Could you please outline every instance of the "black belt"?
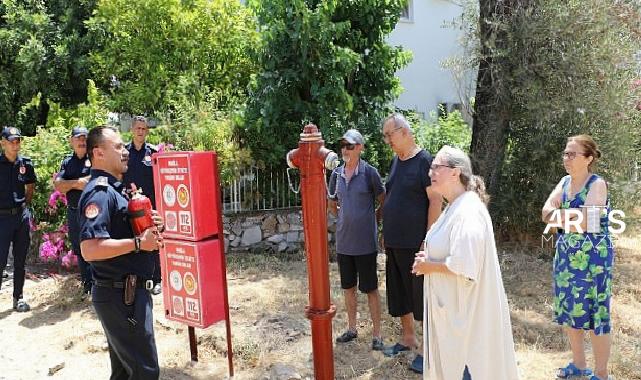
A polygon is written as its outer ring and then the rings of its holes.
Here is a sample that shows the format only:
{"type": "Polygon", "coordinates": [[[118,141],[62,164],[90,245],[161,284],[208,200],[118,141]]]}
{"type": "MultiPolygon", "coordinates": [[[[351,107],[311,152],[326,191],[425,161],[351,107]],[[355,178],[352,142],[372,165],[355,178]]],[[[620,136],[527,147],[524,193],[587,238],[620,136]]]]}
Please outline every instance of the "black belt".
{"type": "Polygon", "coordinates": [[[24,208],[22,205],[17,207],[12,208],[8,208],[0,209],[0,215],[16,215],[21,214],[24,208]]]}
{"type": "MultiPolygon", "coordinates": [[[[124,281],[99,280],[93,280],[94,285],[100,287],[113,288],[124,289],[125,285],[124,281]]],[[[153,289],[154,285],[154,281],[150,279],[145,280],[139,277],[136,283],[136,287],[144,289],[149,290],[153,289]]]]}

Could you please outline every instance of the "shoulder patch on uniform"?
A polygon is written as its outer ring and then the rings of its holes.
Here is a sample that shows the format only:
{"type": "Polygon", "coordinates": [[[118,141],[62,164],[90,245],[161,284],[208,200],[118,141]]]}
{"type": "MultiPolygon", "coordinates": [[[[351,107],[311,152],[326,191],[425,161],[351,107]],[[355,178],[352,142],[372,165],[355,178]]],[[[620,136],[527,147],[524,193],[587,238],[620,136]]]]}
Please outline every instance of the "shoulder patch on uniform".
{"type": "Polygon", "coordinates": [[[84,166],[89,168],[90,166],[91,168],[91,161],[87,158],[85,161],[84,166]]]}
{"type": "Polygon", "coordinates": [[[96,179],[96,186],[99,187],[106,187],[109,185],[108,178],[105,176],[101,176],[96,179]]]}
{"type": "Polygon", "coordinates": [[[158,151],[158,146],[156,145],[147,143],[147,145],[152,151],[152,153],[157,153],[158,151]]]}
{"type": "Polygon", "coordinates": [[[101,211],[99,206],[95,203],[91,203],[85,207],[84,213],[86,218],[91,219],[97,217],[100,212],[101,211]]]}

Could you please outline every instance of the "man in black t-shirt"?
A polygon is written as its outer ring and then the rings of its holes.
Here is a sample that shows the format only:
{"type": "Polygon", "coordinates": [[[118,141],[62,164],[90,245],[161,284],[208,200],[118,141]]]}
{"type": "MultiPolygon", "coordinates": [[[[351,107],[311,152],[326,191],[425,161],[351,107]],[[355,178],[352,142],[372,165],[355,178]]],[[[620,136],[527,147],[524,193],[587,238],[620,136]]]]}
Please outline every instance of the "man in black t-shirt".
{"type": "MultiPolygon", "coordinates": [[[[423,278],[411,273],[415,255],[420,249],[428,229],[440,215],[442,202],[441,197],[430,190],[430,180],[428,175],[432,159],[431,154],[416,145],[410,125],[401,114],[394,114],[386,119],[383,125],[383,135],[385,141],[395,153],[386,184],[386,198],[383,210],[383,230],[385,250],[387,255],[386,270],[387,299],[390,316],[401,318],[401,338],[399,342],[384,350],[385,355],[392,356],[419,346],[415,330],[414,321],[423,321],[423,278]]],[[[423,359],[419,353],[410,365],[411,370],[422,373],[423,359]]]]}

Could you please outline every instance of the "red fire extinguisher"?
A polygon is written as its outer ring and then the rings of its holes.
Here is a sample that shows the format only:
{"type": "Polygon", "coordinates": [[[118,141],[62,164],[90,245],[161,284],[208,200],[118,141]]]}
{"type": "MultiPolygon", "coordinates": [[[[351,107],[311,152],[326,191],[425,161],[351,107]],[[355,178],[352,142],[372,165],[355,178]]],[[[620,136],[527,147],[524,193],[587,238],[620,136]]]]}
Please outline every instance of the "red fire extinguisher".
{"type": "Polygon", "coordinates": [[[132,184],[131,196],[128,202],[128,212],[130,221],[133,231],[136,236],[140,235],[147,229],[155,225],[152,216],[152,207],[150,199],[147,197],[138,189],[132,184]]]}

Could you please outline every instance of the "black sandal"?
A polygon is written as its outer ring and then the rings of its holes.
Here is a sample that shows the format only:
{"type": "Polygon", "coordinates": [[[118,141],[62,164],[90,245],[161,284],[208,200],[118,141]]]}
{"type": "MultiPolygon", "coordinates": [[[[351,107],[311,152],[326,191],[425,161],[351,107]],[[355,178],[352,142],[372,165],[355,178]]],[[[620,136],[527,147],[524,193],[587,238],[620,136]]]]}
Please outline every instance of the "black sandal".
{"type": "Polygon", "coordinates": [[[345,331],[343,334],[336,338],[336,342],[339,343],[346,343],[351,341],[357,338],[357,332],[350,330],[345,331]]]}

